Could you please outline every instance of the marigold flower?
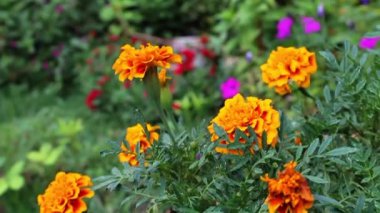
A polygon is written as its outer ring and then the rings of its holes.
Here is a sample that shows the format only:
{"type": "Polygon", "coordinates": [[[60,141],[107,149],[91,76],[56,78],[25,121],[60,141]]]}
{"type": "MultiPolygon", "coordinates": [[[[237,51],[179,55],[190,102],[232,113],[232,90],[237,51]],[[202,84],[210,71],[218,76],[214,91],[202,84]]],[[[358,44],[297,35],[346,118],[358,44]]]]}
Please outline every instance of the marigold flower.
{"type": "Polygon", "coordinates": [[[144,153],[149,149],[155,140],[156,142],[159,138],[159,134],[155,131],[159,129],[159,126],[151,126],[150,124],[146,124],[147,129],[149,132],[149,137],[150,135],[149,141],[147,135],[144,130],[143,126],[141,124],[137,124],[134,126],[130,127],[126,129],[126,134],[125,139],[129,146],[129,148],[128,148],[123,144],[125,143],[121,143],[121,148],[122,152],[118,155],[120,162],[124,163],[128,162],[131,166],[138,166],[139,164],[137,157],[138,155],[136,146],[140,143],[139,151],[140,153],[144,153]]]}
{"type": "Polygon", "coordinates": [[[145,74],[150,67],[159,67],[165,69],[170,68],[170,63],[181,63],[182,60],[180,55],[173,53],[172,47],[166,46],[159,47],[148,44],[145,46],[141,45],[140,49],[136,49],[128,44],[122,47],[121,50],[122,50],[119,56],[115,62],[112,67],[119,76],[119,81],[132,80],[135,78],[144,78],[145,74]]]}
{"type": "MultiPolygon", "coordinates": [[[[223,129],[228,135],[230,141],[234,143],[235,137],[235,133],[237,129],[243,132],[249,137],[249,131],[248,127],[252,128],[257,135],[259,147],[261,147],[263,131],[265,131],[267,135],[267,144],[273,147],[277,144],[278,133],[277,129],[280,125],[280,119],[279,112],[272,108],[270,99],[261,100],[255,97],[248,97],[245,99],[241,94],[237,94],[233,98],[225,100],[225,105],[219,112],[217,116],[213,119],[208,127],[208,129],[211,135],[211,140],[215,141],[219,138],[214,129],[214,123],[223,129]]],[[[221,153],[242,154],[242,150],[233,150],[222,147],[217,147],[216,151],[221,153]]],[[[221,144],[228,144],[228,141],[221,141],[221,144]]],[[[239,142],[243,143],[247,142],[240,138],[239,142]]]]}
{"type": "Polygon", "coordinates": [[[271,52],[270,56],[266,63],[261,66],[262,74],[263,81],[269,85],[269,87],[274,87],[277,93],[283,95],[291,92],[290,86],[288,84],[290,80],[296,83],[299,87],[306,88],[310,86],[310,75],[316,72],[317,68],[315,53],[308,51],[305,47],[297,48],[292,47],[286,48],[282,47],[278,47],[277,50],[271,52]]]}
{"type": "Polygon", "coordinates": [[[269,194],[265,202],[267,203],[269,209],[269,213],[273,213],[277,212],[282,213],[303,213],[307,212],[307,209],[311,208],[314,202],[314,198],[311,192],[306,179],[300,173],[295,170],[297,163],[292,161],[285,165],[285,170],[278,173],[278,178],[276,179],[269,178],[268,173],[263,177],[261,177],[262,181],[267,182],[268,186],[269,194]]]}
{"type": "Polygon", "coordinates": [[[50,183],[44,194],[38,196],[37,200],[40,207],[40,213],[81,213],[87,211],[87,206],[83,199],[84,198],[90,198],[94,196],[94,191],[88,188],[93,185],[90,177],[88,176],[77,173],[72,173],[58,172],[56,175],[55,180],[50,183]]]}

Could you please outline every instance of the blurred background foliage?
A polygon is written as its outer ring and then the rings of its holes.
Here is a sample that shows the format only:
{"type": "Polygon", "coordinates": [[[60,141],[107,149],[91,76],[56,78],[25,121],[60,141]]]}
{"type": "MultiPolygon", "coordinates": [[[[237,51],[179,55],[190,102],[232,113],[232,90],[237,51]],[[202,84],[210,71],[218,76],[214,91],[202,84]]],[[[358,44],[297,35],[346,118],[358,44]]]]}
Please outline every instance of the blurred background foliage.
{"type": "MultiPolygon", "coordinates": [[[[116,157],[101,158],[99,153],[106,148],[107,139],[119,137],[128,125],[136,122],[136,108],[144,109],[145,119],[153,123],[158,122],[158,117],[150,101],[145,101],[144,90],[140,82],[136,81],[129,85],[122,85],[113,74],[112,64],[119,53],[120,45],[127,43],[137,45],[149,42],[156,44],[173,44],[176,39],[195,37],[198,44],[186,46],[197,50],[196,54],[200,56],[190,70],[182,75],[169,74],[173,77],[172,85],[176,112],[185,127],[190,127],[199,121],[212,117],[223,103],[218,86],[229,76],[234,76],[242,81],[241,93],[273,99],[276,107],[295,117],[295,112],[290,110],[302,95],[297,93],[291,96],[281,97],[266,88],[261,79],[259,66],[265,61],[270,51],[279,45],[307,46],[311,51],[332,50],[322,55],[329,60],[338,53],[336,48],[344,48],[344,39],[356,44],[368,32],[379,30],[380,2],[352,0],[297,1],[287,0],[223,0],[215,1],[193,0],[182,1],[178,0],[81,0],[1,0],[0,6],[0,212],[28,212],[37,209],[36,198],[59,170],[82,172],[94,177],[102,175],[118,164],[116,157]],[[275,39],[277,21],[285,16],[293,17],[295,22],[291,37],[284,40],[275,39]],[[300,22],[301,16],[311,16],[321,22],[322,30],[315,34],[304,34],[300,22]],[[94,89],[102,92],[94,101],[88,97],[94,89]],[[317,9],[322,4],[325,8],[322,16],[318,16],[317,9]],[[96,108],[88,107],[91,102],[96,108]]],[[[318,110],[334,113],[332,115],[320,114],[318,120],[302,121],[307,123],[303,134],[311,136],[306,140],[313,140],[315,136],[311,130],[316,126],[331,131],[332,125],[337,132],[337,124],[378,140],[377,136],[366,131],[366,122],[378,116],[378,102],[370,102],[377,97],[372,91],[379,91],[375,75],[362,72],[356,75],[364,75],[358,79],[338,80],[344,78],[351,78],[351,74],[335,72],[339,67],[326,66],[326,61],[318,57],[320,69],[331,69],[337,81],[326,83],[325,73],[319,72],[313,76],[313,82],[309,92],[314,95],[324,94],[325,103],[313,108],[311,100],[303,101],[309,114],[318,110]],[[337,93],[337,89],[348,91],[349,105],[341,106],[331,103],[337,93]],[[359,89],[366,91],[366,97],[354,92],[359,89]],[[365,106],[354,111],[357,118],[352,116],[354,106],[365,106]],[[330,117],[340,118],[339,123],[330,117]]],[[[124,195],[103,193],[95,198],[90,205],[105,212],[116,212],[123,208],[119,204],[124,195]]],[[[365,155],[359,163],[351,165],[360,172],[365,169],[360,169],[370,156],[365,155]]],[[[352,55],[357,61],[352,63],[362,63],[358,55],[352,55]]],[[[369,58],[374,63],[379,67],[379,59],[369,58]]],[[[376,166],[375,174],[380,173],[376,166]]],[[[346,69],[350,73],[356,70],[346,69]]]]}

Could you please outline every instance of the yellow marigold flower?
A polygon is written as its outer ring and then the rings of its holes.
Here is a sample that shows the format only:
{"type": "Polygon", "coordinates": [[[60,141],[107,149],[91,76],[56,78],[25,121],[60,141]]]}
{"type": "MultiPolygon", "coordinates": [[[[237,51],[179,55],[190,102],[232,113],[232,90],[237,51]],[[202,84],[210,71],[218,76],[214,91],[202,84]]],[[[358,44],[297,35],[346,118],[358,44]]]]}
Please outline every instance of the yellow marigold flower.
{"type": "Polygon", "coordinates": [[[156,142],[159,138],[159,134],[155,131],[159,129],[159,126],[152,126],[149,124],[147,124],[147,131],[148,129],[150,135],[150,139],[148,141],[148,138],[146,134],[142,125],[141,124],[137,124],[137,125],[130,127],[126,129],[126,134],[125,139],[129,146],[129,150],[122,142],[121,144],[121,148],[122,152],[118,155],[120,162],[124,163],[128,162],[131,166],[138,166],[139,164],[137,157],[137,144],[140,143],[139,151],[140,153],[144,153],[149,149],[155,140],[156,142]]]}
{"type": "Polygon", "coordinates": [[[269,194],[265,202],[267,203],[269,209],[269,213],[273,213],[277,212],[282,213],[306,213],[308,209],[312,207],[314,200],[314,198],[311,192],[306,179],[302,176],[303,175],[295,170],[297,163],[292,161],[285,165],[285,170],[278,173],[278,179],[272,179],[268,177],[268,174],[261,178],[264,181],[268,183],[269,194]]]}
{"type": "Polygon", "coordinates": [[[50,183],[44,194],[38,196],[37,200],[40,207],[40,213],[81,213],[87,211],[87,206],[83,199],[84,198],[90,198],[94,196],[94,191],[87,187],[92,186],[91,177],[77,173],[72,173],[58,172],[56,175],[55,180],[50,183]]]}
{"type": "MultiPolygon", "coordinates": [[[[214,129],[214,123],[226,131],[231,142],[233,142],[235,138],[235,132],[238,128],[240,130],[249,136],[249,132],[248,127],[251,127],[255,132],[258,139],[259,147],[262,147],[262,135],[265,130],[267,137],[267,144],[273,147],[276,145],[277,141],[278,133],[277,129],[280,125],[280,119],[279,112],[272,108],[270,99],[261,100],[255,97],[248,97],[245,99],[241,94],[236,94],[233,98],[225,100],[225,106],[221,108],[217,116],[211,120],[211,124],[207,127],[211,135],[211,140],[215,141],[219,138],[214,129]]],[[[216,151],[221,153],[242,154],[242,150],[233,150],[222,147],[217,147],[216,151]]],[[[221,141],[221,144],[228,144],[228,141],[221,141]]],[[[240,139],[240,143],[245,143],[244,139],[240,139]]]]}
{"type": "Polygon", "coordinates": [[[278,47],[277,50],[271,52],[270,56],[266,63],[261,66],[262,74],[263,81],[269,85],[269,87],[274,87],[276,92],[282,95],[292,92],[288,83],[291,81],[295,82],[298,87],[306,88],[310,86],[310,75],[316,72],[317,68],[315,53],[308,51],[305,47],[297,48],[292,47],[286,48],[282,47],[278,47]]]}
{"type": "Polygon", "coordinates": [[[149,44],[145,46],[141,45],[140,49],[137,49],[127,44],[121,48],[121,52],[119,56],[114,63],[112,68],[114,69],[115,73],[119,75],[119,81],[131,80],[135,78],[144,78],[146,71],[151,67],[159,67],[165,69],[170,68],[170,63],[181,63],[182,59],[179,54],[174,54],[172,47],[168,46],[164,46],[160,47],[149,44]]]}

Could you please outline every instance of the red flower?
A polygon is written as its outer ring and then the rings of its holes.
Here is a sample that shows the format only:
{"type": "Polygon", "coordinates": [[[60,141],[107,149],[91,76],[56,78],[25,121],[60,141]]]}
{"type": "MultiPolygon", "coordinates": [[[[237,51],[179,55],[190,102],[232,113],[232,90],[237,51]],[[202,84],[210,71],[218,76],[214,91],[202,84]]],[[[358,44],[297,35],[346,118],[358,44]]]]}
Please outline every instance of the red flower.
{"type": "Polygon", "coordinates": [[[131,36],[131,44],[134,44],[139,41],[139,38],[136,36],[131,36]]]}
{"type": "Polygon", "coordinates": [[[174,102],[172,105],[172,109],[175,110],[180,110],[181,108],[181,107],[180,103],[174,102]]]}
{"type": "Polygon", "coordinates": [[[124,88],[127,89],[131,87],[132,83],[132,81],[125,81],[124,84],[124,88]]]}
{"type": "Polygon", "coordinates": [[[110,41],[114,42],[119,40],[120,37],[117,35],[109,35],[108,37],[110,41]]]}
{"type": "Polygon", "coordinates": [[[204,45],[206,45],[209,41],[209,39],[207,35],[202,35],[200,38],[200,42],[204,45]]]}
{"type": "Polygon", "coordinates": [[[97,82],[98,85],[100,86],[104,86],[110,79],[110,77],[106,75],[102,75],[104,76],[101,76],[97,82]]]}
{"type": "Polygon", "coordinates": [[[217,64],[214,63],[210,69],[210,70],[209,72],[211,76],[214,76],[216,73],[217,68],[217,64]]]}
{"type": "Polygon", "coordinates": [[[202,55],[210,59],[213,59],[217,56],[216,55],[212,50],[205,48],[203,48],[199,51],[201,51],[202,55]]]}
{"type": "Polygon", "coordinates": [[[189,49],[185,49],[181,51],[181,53],[184,57],[183,63],[178,65],[175,71],[175,74],[181,75],[182,74],[185,72],[190,71],[193,69],[194,69],[194,62],[196,54],[194,50],[189,49]]]}
{"type": "Polygon", "coordinates": [[[86,103],[87,107],[91,110],[95,110],[96,108],[96,106],[94,102],[98,97],[102,95],[102,90],[96,89],[92,89],[88,95],[87,95],[85,103],[86,103]]]}

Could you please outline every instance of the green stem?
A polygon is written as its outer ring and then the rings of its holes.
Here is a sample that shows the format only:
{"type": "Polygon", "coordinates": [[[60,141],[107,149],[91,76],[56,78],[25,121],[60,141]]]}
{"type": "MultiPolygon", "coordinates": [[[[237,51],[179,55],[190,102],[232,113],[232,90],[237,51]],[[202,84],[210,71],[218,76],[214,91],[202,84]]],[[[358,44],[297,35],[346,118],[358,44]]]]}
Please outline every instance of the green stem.
{"type": "Polygon", "coordinates": [[[299,91],[306,97],[311,98],[314,102],[315,100],[315,99],[307,90],[303,88],[299,88],[299,91]]]}

